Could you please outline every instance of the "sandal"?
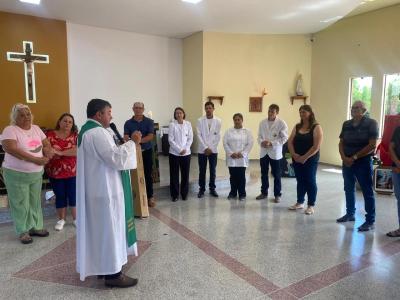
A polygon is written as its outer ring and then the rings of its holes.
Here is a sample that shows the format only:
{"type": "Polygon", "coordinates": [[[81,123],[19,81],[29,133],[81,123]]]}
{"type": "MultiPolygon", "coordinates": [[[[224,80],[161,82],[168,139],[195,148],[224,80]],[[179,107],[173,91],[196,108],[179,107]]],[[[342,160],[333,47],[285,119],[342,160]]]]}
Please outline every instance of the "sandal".
{"type": "Polygon", "coordinates": [[[30,235],[26,232],[21,234],[20,233],[19,240],[20,240],[22,244],[29,244],[33,242],[33,240],[30,235]]]}
{"type": "Polygon", "coordinates": [[[49,236],[49,232],[45,229],[38,229],[40,230],[35,229],[31,229],[29,232],[29,235],[32,236],[45,237],[49,236]]]}
{"type": "Polygon", "coordinates": [[[386,234],[388,237],[400,237],[400,227],[399,229],[389,232],[386,234]]]}

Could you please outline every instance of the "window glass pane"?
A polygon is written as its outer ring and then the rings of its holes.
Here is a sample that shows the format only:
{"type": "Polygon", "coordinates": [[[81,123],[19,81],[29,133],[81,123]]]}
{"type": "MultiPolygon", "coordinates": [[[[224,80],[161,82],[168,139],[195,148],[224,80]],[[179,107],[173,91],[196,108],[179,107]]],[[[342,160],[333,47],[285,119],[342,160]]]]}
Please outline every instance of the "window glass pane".
{"type": "Polygon", "coordinates": [[[349,112],[348,114],[349,118],[351,118],[351,114],[350,113],[352,104],[356,101],[360,100],[363,101],[368,112],[370,112],[371,106],[371,99],[372,81],[372,77],[356,77],[351,79],[351,87],[349,112]]]}
{"type": "Polygon", "coordinates": [[[384,108],[384,114],[387,115],[394,115],[400,113],[400,99],[399,101],[400,93],[400,74],[393,74],[389,75],[385,75],[385,79],[384,108]]]}

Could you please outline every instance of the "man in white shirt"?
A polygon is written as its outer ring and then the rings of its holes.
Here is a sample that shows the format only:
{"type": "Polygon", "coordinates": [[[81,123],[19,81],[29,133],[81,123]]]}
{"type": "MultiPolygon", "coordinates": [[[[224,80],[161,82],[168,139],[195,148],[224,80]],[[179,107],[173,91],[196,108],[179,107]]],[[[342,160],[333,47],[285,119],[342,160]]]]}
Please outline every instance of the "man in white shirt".
{"type": "Polygon", "coordinates": [[[88,276],[97,275],[104,280],[105,285],[111,287],[130,287],[136,285],[138,280],[124,275],[121,271],[123,265],[127,263],[127,254],[137,254],[136,232],[133,218],[132,195],[129,172],[124,170],[135,169],[137,165],[135,143],[139,143],[141,138],[140,132],[131,133],[131,140],[120,146],[116,145],[110,133],[105,129],[109,127],[112,118],[110,102],[100,99],[92,99],[87,105],[87,122],[82,126],[78,139],[77,170],[77,270],[82,281],[88,276]]]}
{"type": "Polygon", "coordinates": [[[267,198],[269,185],[268,175],[269,169],[269,165],[271,165],[271,172],[274,178],[274,202],[279,204],[281,196],[281,175],[280,160],[282,157],[282,146],[288,139],[288,128],[285,122],[277,117],[279,110],[279,106],[275,104],[270,104],[268,111],[268,118],[260,122],[258,134],[258,142],[260,145],[260,156],[261,178],[262,183],[261,188],[261,193],[255,199],[260,200],[267,198]]]}
{"type": "Polygon", "coordinates": [[[218,149],[217,149],[220,138],[221,120],[213,115],[215,109],[213,102],[209,101],[205,103],[204,107],[206,115],[198,119],[197,125],[198,143],[198,153],[199,175],[199,187],[198,198],[204,198],[206,179],[207,159],[209,163],[209,169],[210,175],[209,184],[210,196],[218,197],[216,190],[215,180],[216,176],[216,170],[218,155],[218,149]]]}

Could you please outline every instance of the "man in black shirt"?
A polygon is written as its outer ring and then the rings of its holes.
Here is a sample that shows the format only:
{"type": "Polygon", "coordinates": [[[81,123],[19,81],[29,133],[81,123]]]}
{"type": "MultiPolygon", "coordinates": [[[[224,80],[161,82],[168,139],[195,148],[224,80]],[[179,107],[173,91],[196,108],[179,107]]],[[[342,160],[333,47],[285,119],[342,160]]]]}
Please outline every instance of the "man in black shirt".
{"type": "Polygon", "coordinates": [[[374,228],[375,216],[375,201],[373,189],[373,181],[372,156],[374,152],[378,135],[378,129],[377,122],[369,117],[365,116],[366,110],[364,103],[361,101],[356,101],[352,106],[351,111],[352,119],[344,122],[342,128],[340,135],[339,151],[343,162],[342,169],[346,202],[346,214],[337,220],[338,223],[350,221],[355,221],[355,184],[356,178],[360,186],[364,197],[366,216],[366,221],[357,229],[360,231],[368,231],[374,228]]]}

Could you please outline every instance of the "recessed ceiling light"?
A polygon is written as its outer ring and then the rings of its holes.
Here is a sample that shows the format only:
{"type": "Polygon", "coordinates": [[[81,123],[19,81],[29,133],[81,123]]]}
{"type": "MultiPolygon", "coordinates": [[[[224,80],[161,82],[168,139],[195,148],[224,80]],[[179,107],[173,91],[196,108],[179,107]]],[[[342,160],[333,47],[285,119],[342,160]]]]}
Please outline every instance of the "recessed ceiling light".
{"type": "Polygon", "coordinates": [[[202,1],[203,0],[181,0],[181,1],[189,3],[196,4],[202,1]]]}
{"type": "Polygon", "coordinates": [[[343,18],[343,16],[338,16],[331,18],[321,21],[319,21],[323,23],[327,23],[331,22],[336,21],[343,18]]]}
{"type": "Polygon", "coordinates": [[[39,5],[41,0],[18,0],[21,2],[33,4],[39,5]]]}

